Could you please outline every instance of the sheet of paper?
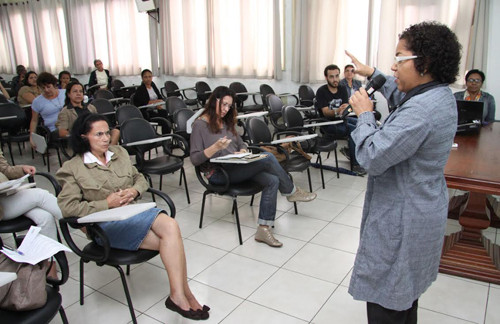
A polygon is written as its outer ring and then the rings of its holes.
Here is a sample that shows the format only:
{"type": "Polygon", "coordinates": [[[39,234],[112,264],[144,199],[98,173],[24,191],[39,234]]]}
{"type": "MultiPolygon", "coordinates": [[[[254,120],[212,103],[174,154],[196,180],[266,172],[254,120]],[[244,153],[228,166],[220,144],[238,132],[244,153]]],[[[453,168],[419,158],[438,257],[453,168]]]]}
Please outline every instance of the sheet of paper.
{"type": "Polygon", "coordinates": [[[0,183],[0,191],[4,191],[3,190],[15,188],[21,185],[22,182],[29,177],[29,174],[27,174],[20,178],[7,181],[0,183]]]}
{"type": "Polygon", "coordinates": [[[1,252],[14,261],[21,263],[28,263],[33,265],[50,258],[55,254],[60,251],[72,252],[69,248],[58,242],[39,233],[41,229],[40,227],[31,226],[22,243],[17,250],[11,250],[4,248],[2,248],[1,252]]]}
{"type": "Polygon", "coordinates": [[[245,153],[238,153],[230,154],[216,158],[220,160],[236,158],[241,158],[249,155],[252,153],[247,152],[245,153]]]}
{"type": "Polygon", "coordinates": [[[156,207],[156,203],[152,202],[148,203],[142,203],[132,204],[116,208],[109,209],[87,215],[78,219],[78,223],[89,223],[111,221],[117,221],[126,219],[136,215],[149,209],[156,207]]]}

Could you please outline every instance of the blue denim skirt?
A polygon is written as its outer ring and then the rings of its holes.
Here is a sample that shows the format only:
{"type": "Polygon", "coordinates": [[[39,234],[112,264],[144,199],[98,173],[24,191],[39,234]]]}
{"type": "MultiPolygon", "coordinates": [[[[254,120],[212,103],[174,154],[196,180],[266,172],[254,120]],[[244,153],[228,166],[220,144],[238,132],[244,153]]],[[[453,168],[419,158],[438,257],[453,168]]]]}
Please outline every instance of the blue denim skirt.
{"type": "Polygon", "coordinates": [[[124,220],[119,221],[105,222],[99,224],[107,235],[110,242],[110,246],[113,248],[134,251],[138,250],[140,246],[151,227],[157,216],[162,212],[166,213],[164,210],[156,208],[152,208],[150,209],[124,220]]]}

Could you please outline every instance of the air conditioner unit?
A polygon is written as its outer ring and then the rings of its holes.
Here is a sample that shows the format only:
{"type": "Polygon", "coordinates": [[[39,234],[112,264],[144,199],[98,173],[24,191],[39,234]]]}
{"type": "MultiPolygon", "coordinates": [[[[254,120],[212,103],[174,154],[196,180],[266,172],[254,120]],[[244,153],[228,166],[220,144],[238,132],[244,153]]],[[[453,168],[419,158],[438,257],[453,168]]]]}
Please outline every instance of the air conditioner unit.
{"type": "Polygon", "coordinates": [[[136,0],[136,4],[139,12],[147,12],[152,10],[156,10],[156,6],[155,5],[154,0],[136,0]]]}

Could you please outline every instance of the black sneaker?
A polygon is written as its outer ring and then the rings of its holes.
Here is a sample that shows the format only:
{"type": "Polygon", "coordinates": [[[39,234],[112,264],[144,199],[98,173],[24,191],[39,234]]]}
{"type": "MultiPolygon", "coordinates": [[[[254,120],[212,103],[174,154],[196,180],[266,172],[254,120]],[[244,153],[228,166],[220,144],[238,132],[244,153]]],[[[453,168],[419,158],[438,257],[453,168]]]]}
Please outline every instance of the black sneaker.
{"type": "Polygon", "coordinates": [[[352,171],[356,173],[359,176],[363,176],[367,174],[366,170],[359,165],[356,165],[352,167],[352,171]]]}
{"type": "Polygon", "coordinates": [[[346,157],[349,162],[350,160],[350,153],[348,147],[345,146],[341,148],[340,147],[339,152],[342,154],[346,157]]]}

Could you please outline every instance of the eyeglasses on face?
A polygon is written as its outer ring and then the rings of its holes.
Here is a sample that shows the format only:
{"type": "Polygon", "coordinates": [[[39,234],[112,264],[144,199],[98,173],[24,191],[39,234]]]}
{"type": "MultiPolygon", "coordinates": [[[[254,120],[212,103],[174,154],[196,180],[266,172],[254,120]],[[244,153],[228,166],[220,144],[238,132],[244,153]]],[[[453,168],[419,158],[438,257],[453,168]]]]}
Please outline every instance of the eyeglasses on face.
{"type": "Polygon", "coordinates": [[[100,131],[92,135],[95,137],[99,139],[103,138],[104,136],[109,137],[111,136],[111,134],[109,130],[105,132],[100,131]]]}
{"type": "Polygon", "coordinates": [[[412,55],[414,56],[395,56],[394,59],[394,63],[396,64],[400,64],[405,61],[417,58],[420,56],[412,55]]]}
{"type": "Polygon", "coordinates": [[[481,79],[469,78],[468,80],[467,78],[467,82],[472,83],[481,83],[482,81],[481,79]]]}

